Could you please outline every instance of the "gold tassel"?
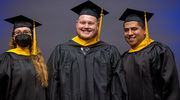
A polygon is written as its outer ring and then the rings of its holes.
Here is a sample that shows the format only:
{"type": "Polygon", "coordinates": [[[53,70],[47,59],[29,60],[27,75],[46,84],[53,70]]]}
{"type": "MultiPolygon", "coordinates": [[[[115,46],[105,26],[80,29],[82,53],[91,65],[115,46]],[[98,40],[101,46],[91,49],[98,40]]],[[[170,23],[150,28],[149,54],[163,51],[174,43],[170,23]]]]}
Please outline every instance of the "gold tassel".
{"type": "Polygon", "coordinates": [[[33,55],[37,55],[37,43],[36,39],[35,26],[35,21],[33,19],[33,42],[31,54],[33,55]]]}
{"type": "Polygon", "coordinates": [[[145,22],[146,34],[146,39],[149,43],[150,40],[148,30],[147,24],[146,11],[144,11],[145,22]]]}
{"type": "Polygon", "coordinates": [[[102,23],[102,16],[104,15],[103,12],[103,8],[101,8],[100,20],[98,33],[97,40],[98,42],[100,38],[101,29],[102,23]]]}

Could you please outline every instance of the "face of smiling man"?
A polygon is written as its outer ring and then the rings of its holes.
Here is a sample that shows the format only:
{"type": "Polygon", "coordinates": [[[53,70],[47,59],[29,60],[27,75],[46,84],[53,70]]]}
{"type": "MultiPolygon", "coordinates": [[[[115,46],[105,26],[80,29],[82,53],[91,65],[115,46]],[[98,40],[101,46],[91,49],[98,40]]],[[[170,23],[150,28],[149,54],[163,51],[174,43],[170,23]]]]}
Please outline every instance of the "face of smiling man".
{"type": "Polygon", "coordinates": [[[137,21],[132,21],[124,23],[124,35],[125,39],[129,44],[131,47],[132,48],[134,48],[140,44],[145,38],[146,33],[145,28],[143,28],[140,26],[139,26],[137,21]]]}
{"type": "Polygon", "coordinates": [[[83,15],[79,16],[79,18],[76,22],[76,32],[79,37],[84,40],[89,40],[95,37],[96,37],[98,29],[99,23],[98,24],[98,19],[96,17],[89,15],[83,15]]]}

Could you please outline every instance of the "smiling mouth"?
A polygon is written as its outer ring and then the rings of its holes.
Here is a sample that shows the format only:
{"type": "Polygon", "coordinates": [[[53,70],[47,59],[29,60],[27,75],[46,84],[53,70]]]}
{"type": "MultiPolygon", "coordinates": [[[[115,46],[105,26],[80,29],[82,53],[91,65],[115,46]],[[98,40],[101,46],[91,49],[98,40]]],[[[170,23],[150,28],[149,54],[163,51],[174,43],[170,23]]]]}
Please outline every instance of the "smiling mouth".
{"type": "Polygon", "coordinates": [[[135,39],[135,37],[131,37],[127,39],[129,39],[129,41],[134,41],[135,39]]]}
{"type": "Polygon", "coordinates": [[[90,32],[91,31],[85,30],[81,30],[84,31],[90,32]]]}
{"type": "Polygon", "coordinates": [[[85,31],[90,32],[92,30],[88,28],[84,28],[80,30],[84,32],[85,31]]]}
{"type": "Polygon", "coordinates": [[[87,32],[92,32],[87,30],[82,30],[80,31],[87,32]]]}
{"type": "Polygon", "coordinates": [[[82,31],[83,34],[90,34],[92,32],[88,31],[82,31]]]}

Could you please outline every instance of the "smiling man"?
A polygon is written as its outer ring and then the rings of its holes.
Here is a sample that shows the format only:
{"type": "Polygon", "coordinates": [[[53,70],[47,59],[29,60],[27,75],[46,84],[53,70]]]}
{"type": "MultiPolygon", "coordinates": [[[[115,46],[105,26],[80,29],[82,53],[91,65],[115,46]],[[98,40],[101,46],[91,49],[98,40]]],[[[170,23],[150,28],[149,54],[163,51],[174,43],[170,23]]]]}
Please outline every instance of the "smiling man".
{"type": "MultiPolygon", "coordinates": [[[[101,8],[89,1],[87,1],[70,10],[78,14],[79,16],[76,22],[76,32],[77,36],[65,43],[58,45],[53,52],[50,57],[48,61],[48,67],[50,78],[49,96],[50,100],[127,100],[126,96],[127,96],[126,84],[124,74],[123,63],[120,54],[114,45],[110,45],[100,40],[98,35],[99,25],[99,19],[101,12],[101,8]]],[[[104,15],[109,13],[103,9],[104,15]]]]}
{"type": "Polygon", "coordinates": [[[178,77],[176,66],[173,53],[172,52],[169,47],[159,42],[153,40],[149,38],[149,35],[147,29],[147,21],[151,18],[153,14],[151,13],[136,10],[132,9],[127,9],[119,19],[124,21],[124,35],[125,39],[130,46],[131,46],[130,50],[125,52],[122,57],[123,57],[125,74],[126,82],[127,82],[128,96],[129,100],[180,100],[179,96],[180,92],[179,82],[178,77]]]}
{"type": "Polygon", "coordinates": [[[140,45],[141,41],[143,41],[144,40],[146,35],[145,29],[143,26],[143,28],[140,26],[139,26],[137,21],[130,21],[132,22],[128,22],[124,23],[124,33],[125,39],[131,46],[131,48],[134,48],[138,46],[139,43],[140,45]]]}
{"type": "Polygon", "coordinates": [[[90,40],[96,37],[97,36],[98,26],[99,24],[97,18],[92,16],[86,15],[81,15],[78,20],[77,19],[76,26],[77,32],[76,32],[79,38],[80,38],[84,40],[90,40]]]}

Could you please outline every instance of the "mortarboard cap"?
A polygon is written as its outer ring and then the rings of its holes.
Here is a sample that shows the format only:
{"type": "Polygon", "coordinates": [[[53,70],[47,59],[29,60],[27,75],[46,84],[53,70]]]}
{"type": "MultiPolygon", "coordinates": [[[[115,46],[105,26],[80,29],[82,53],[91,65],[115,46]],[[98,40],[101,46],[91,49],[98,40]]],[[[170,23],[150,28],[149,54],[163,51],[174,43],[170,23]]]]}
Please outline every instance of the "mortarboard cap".
{"type": "MultiPolygon", "coordinates": [[[[119,19],[119,20],[123,20],[125,22],[134,21],[143,22],[141,23],[145,24],[144,11],[141,11],[127,8],[120,18],[119,19]]],[[[146,11],[146,15],[147,21],[155,14],[147,12],[146,11]]]]}
{"type": "MultiPolygon", "coordinates": [[[[17,16],[5,19],[5,21],[9,22],[10,23],[14,24],[14,29],[21,27],[30,27],[28,28],[33,29],[33,20],[22,15],[18,15],[20,16],[17,16]]],[[[37,22],[35,22],[35,26],[41,26],[41,24],[37,22]]]]}
{"type": "MultiPolygon", "coordinates": [[[[90,1],[87,1],[71,9],[72,11],[76,13],[80,16],[81,15],[89,15],[94,16],[98,19],[100,17],[101,11],[101,7],[97,6],[97,5],[90,1]]],[[[103,14],[105,15],[109,13],[105,10],[103,10],[103,14]]]]}
{"type": "Polygon", "coordinates": [[[27,27],[33,30],[33,35],[32,33],[33,37],[33,42],[31,51],[31,55],[37,55],[37,43],[36,36],[35,27],[37,26],[41,26],[41,24],[33,20],[22,15],[18,15],[20,16],[17,16],[5,19],[5,21],[9,22],[13,24],[14,24],[14,29],[21,27],[27,27]]]}

